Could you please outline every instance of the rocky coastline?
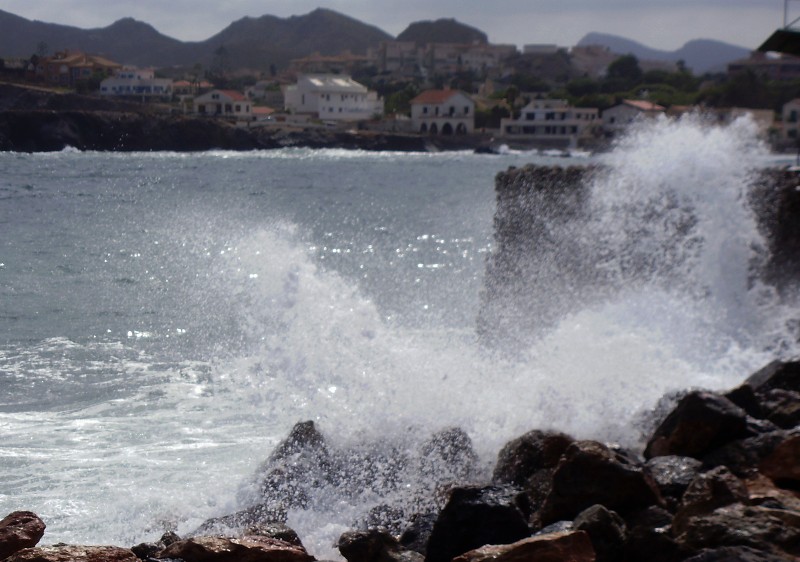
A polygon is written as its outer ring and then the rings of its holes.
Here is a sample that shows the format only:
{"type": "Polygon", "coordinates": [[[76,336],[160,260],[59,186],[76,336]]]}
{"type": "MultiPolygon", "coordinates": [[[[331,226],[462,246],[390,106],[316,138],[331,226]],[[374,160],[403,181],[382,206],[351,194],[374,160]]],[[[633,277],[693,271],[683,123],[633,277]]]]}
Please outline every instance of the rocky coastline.
{"type": "Polygon", "coordinates": [[[417,152],[448,150],[472,150],[487,147],[490,138],[485,135],[438,137],[409,134],[354,130],[346,131],[317,127],[237,126],[224,120],[178,115],[158,110],[156,106],[71,94],[64,94],[0,83],[0,151],[29,152],[44,152],[59,151],[71,147],[79,150],[127,152],[134,151],[172,151],[181,152],[215,150],[247,151],[290,147],[351,149],[355,150],[417,152]]]}
{"type": "Polygon", "coordinates": [[[431,477],[410,499],[378,505],[340,537],[337,548],[347,562],[441,562],[536,561],[769,562],[799,560],[800,541],[800,362],[774,362],[748,377],[741,385],[724,393],[696,389],[668,396],[652,415],[654,426],[642,450],[625,449],[613,444],[577,439],[556,431],[532,430],[507,443],[498,453],[491,475],[481,477],[475,468],[477,456],[468,435],[459,428],[447,428],[429,437],[416,456],[392,447],[367,451],[334,447],[311,421],[298,423],[253,476],[259,495],[250,508],[209,521],[183,538],[169,531],[156,542],[126,547],[62,545],[36,546],[45,534],[45,523],[32,512],[13,512],[0,522],[0,560],[15,562],[183,561],[188,562],[309,562],[315,560],[286,522],[287,511],[311,506],[314,491],[327,487],[354,494],[364,486],[398,486],[406,466],[414,463],[431,477]]]}

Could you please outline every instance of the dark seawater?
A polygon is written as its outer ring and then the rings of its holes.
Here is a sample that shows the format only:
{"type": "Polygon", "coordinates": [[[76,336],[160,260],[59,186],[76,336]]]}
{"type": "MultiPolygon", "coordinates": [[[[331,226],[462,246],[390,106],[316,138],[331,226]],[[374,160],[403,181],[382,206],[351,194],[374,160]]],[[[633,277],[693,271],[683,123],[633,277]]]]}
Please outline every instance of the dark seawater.
{"type": "MultiPolygon", "coordinates": [[[[718,270],[719,256],[702,257],[686,275],[709,290],[672,294],[663,288],[644,287],[571,315],[511,361],[481,348],[474,333],[487,253],[493,249],[494,175],[512,165],[587,163],[589,158],[557,159],[530,154],[478,155],[463,153],[399,154],[295,149],[257,153],[143,154],[57,153],[0,155],[0,453],[0,511],[27,509],[37,512],[49,525],[44,542],[132,544],[157,538],[168,527],[187,533],[207,518],[240,509],[244,485],[260,463],[297,420],[314,419],[323,433],[343,445],[384,436],[413,441],[445,426],[460,424],[470,435],[487,467],[503,441],[534,427],[557,427],[580,436],[636,443],[633,421],[666,391],[689,386],[728,387],[786,347],[778,318],[783,310],[764,293],[752,303],[739,279],[753,232],[741,229],[718,270]]],[[[641,189],[656,166],[659,180],[649,189],[670,189],[775,160],[755,149],[747,125],[710,135],[697,123],[659,132],[675,150],[658,160],[630,145],[605,158],[620,171],[597,205],[616,214],[615,190],[641,189]]],[[[326,498],[288,520],[316,556],[336,556],[330,545],[368,507],[326,498]]],[[[699,210],[710,246],[724,224],[710,208],[744,216],[734,194],[686,193],[699,210]]]]}

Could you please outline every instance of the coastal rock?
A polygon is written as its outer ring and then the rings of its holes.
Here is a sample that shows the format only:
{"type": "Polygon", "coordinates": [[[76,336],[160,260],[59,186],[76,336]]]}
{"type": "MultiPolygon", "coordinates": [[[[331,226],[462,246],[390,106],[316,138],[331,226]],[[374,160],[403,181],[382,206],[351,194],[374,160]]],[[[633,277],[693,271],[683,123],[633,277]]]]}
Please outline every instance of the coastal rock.
{"type": "Polygon", "coordinates": [[[752,416],[769,420],[781,428],[790,429],[800,424],[800,361],[787,362],[775,361],[750,376],[742,385],[728,393],[729,397],[748,412],[752,416]]]}
{"type": "Polygon", "coordinates": [[[752,437],[733,441],[705,455],[702,459],[705,468],[720,466],[725,466],[738,476],[746,477],[758,470],[762,461],[768,457],[783,443],[799,433],[795,431],[778,430],[772,432],[760,434],[752,437]]]}
{"type": "Polygon", "coordinates": [[[671,532],[672,515],[664,509],[658,506],[650,506],[645,509],[633,512],[626,519],[627,532],[623,552],[622,560],[634,562],[642,561],[655,562],[680,562],[685,558],[686,554],[672,537],[671,532]]]}
{"type": "Polygon", "coordinates": [[[668,455],[651,458],[644,465],[653,477],[661,493],[662,497],[674,504],[678,502],[694,478],[701,472],[702,462],[690,457],[668,455]]]}
{"type": "Polygon", "coordinates": [[[156,543],[141,543],[132,547],[131,549],[137,557],[143,560],[154,557],[165,548],[181,539],[178,535],[173,532],[166,532],[156,543]]]}
{"type": "Polygon", "coordinates": [[[590,441],[577,441],[568,447],[553,474],[552,489],[539,513],[541,523],[545,525],[563,519],[571,519],[585,509],[597,504],[621,513],[663,502],[654,479],[645,468],[626,455],[598,442],[590,441]]]}
{"type": "Polygon", "coordinates": [[[544,469],[555,469],[562,455],[574,439],[562,433],[533,430],[507,443],[499,452],[492,478],[492,482],[498,484],[511,484],[523,487],[537,471],[544,469]]]}
{"type": "Polygon", "coordinates": [[[689,519],[696,516],[710,513],[717,508],[741,502],[748,502],[749,498],[748,491],[745,483],[729,471],[726,467],[722,466],[701,474],[694,478],[684,494],[673,521],[673,530],[677,535],[683,533],[689,519]]]}
{"type": "Polygon", "coordinates": [[[245,536],[237,539],[222,537],[195,537],[176,542],[164,549],[157,557],[161,559],[170,558],[176,558],[188,562],[310,562],[315,559],[308,554],[304,548],[284,541],[261,536],[245,536]]]}
{"type": "Polygon", "coordinates": [[[625,523],[619,515],[601,505],[594,505],[580,513],[573,522],[573,528],[577,531],[585,531],[590,539],[597,556],[597,562],[613,562],[621,559],[627,532],[625,523]]]}
{"type": "Polygon", "coordinates": [[[587,534],[582,531],[567,531],[545,535],[539,535],[521,540],[507,545],[489,545],[465,553],[453,559],[454,562],[594,562],[596,559],[592,544],[587,534]]]}
{"type": "Polygon", "coordinates": [[[759,471],[777,483],[785,485],[793,489],[800,487],[800,432],[796,432],[781,442],[759,463],[759,471]]]}
{"type": "Polygon", "coordinates": [[[470,550],[489,544],[508,544],[529,536],[531,532],[527,522],[530,514],[525,495],[515,488],[494,486],[482,487],[473,487],[452,488],[448,501],[435,522],[428,544],[425,558],[426,562],[449,562],[452,558],[470,550]]]}
{"type": "Polygon", "coordinates": [[[434,486],[455,482],[462,482],[469,479],[475,472],[477,457],[470,438],[463,429],[456,427],[450,427],[435,433],[420,447],[420,473],[434,486]]]}
{"type": "Polygon", "coordinates": [[[696,550],[726,546],[746,546],[758,550],[775,553],[779,555],[800,555],[800,517],[786,522],[786,514],[781,510],[768,508],[761,506],[747,506],[740,503],[736,503],[718,508],[706,514],[690,517],[675,532],[677,541],[687,548],[696,550]]]}
{"type": "Polygon", "coordinates": [[[684,562],[796,562],[796,557],[788,555],[784,555],[758,550],[748,547],[738,546],[740,547],[726,547],[710,549],[704,549],[698,554],[684,560],[684,562]]]}
{"type": "Polygon", "coordinates": [[[25,549],[7,558],[5,562],[139,562],[137,556],[129,549],[110,546],[89,546],[56,545],[44,547],[38,547],[25,549]]]}
{"type": "Polygon", "coordinates": [[[675,455],[699,458],[704,454],[731,441],[747,437],[747,415],[745,411],[723,396],[714,393],[702,391],[693,391],[684,396],[675,408],[658,427],[648,442],[644,453],[647,458],[666,455],[675,455]]]}
{"type": "Polygon", "coordinates": [[[422,554],[403,548],[397,540],[387,532],[379,529],[371,529],[367,531],[352,531],[345,533],[341,536],[337,545],[340,552],[348,562],[423,562],[424,558],[422,554]]]}
{"type": "Polygon", "coordinates": [[[0,561],[23,549],[36,546],[43,535],[46,527],[44,523],[35,513],[27,511],[17,511],[11,513],[0,521],[0,561]]]}

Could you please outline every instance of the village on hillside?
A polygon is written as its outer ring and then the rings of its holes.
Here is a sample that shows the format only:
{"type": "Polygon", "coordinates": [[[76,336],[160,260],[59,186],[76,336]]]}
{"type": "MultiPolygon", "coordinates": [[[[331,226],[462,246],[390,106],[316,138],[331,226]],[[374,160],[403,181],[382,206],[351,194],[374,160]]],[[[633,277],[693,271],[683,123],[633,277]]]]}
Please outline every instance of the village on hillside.
{"type": "Polygon", "coordinates": [[[593,149],[604,146],[633,122],[662,115],[673,117],[696,111],[712,122],[725,124],[744,114],[751,114],[765,140],[778,150],[796,150],[798,134],[800,58],[753,53],[749,58],[729,63],[726,70],[697,76],[682,63],[641,60],[596,44],[563,48],[553,45],[527,45],[520,51],[515,46],[476,41],[472,43],[421,43],[410,41],[386,41],[364,54],[317,54],[292,60],[287,69],[256,73],[237,68],[220,46],[213,69],[197,65],[190,69],[135,68],[96,54],[63,49],[48,55],[46,48],[28,58],[0,58],[0,80],[141,103],[156,111],[227,121],[242,127],[313,128],[388,132],[435,136],[488,135],[509,146],[561,149],[593,149]]]}

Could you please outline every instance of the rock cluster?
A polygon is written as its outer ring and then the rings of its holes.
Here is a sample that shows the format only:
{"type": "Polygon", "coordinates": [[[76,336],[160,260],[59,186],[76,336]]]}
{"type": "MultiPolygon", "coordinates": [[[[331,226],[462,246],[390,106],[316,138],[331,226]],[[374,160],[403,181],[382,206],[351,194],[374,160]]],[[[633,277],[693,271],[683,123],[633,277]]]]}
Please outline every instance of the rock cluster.
{"type": "MultiPolygon", "coordinates": [[[[698,390],[685,393],[652,432],[642,453],[599,442],[575,439],[562,433],[533,430],[507,443],[500,451],[492,474],[479,483],[470,438],[456,427],[441,432],[426,441],[413,471],[436,476],[424,492],[434,497],[426,503],[420,496],[398,504],[380,505],[340,537],[337,548],[348,562],[433,562],[536,561],[773,562],[798,560],[800,548],[800,362],[776,362],[753,374],[740,386],[724,394],[698,390]]],[[[402,480],[413,460],[398,447],[380,450],[333,449],[311,421],[297,424],[259,470],[255,479],[259,501],[249,509],[207,522],[191,536],[164,535],[158,543],[137,545],[131,549],[58,545],[35,548],[45,526],[32,512],[16,512],[0,522],[0,558],[12,562],[179,560],[188,561],[307,562],[313,560],[294,531],[284,525],[287,510],[310,507],[314,492],[329,486],[354,495],[377,482],[385,493],[402,480]]]]}

